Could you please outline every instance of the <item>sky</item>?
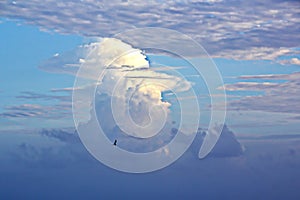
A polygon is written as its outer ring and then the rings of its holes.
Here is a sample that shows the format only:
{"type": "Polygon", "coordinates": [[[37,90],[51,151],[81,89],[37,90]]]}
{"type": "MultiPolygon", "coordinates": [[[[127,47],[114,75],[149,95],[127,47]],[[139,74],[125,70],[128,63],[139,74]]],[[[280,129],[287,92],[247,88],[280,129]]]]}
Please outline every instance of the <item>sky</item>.
{"type": "MultiPolygon", "coordinates": [[[[297,169],[300,165],[300,106],[299,102],[300,96],[300,3],[296,0],[283,1],[279,0],[256,1],[222,0],[182,0],[168,1],[152,0],[147,2],[138,0],[64,1],[45,0],[42,4],[37,0],[21,1],[8,1],[0,1],[0,72],[0,178],[0,197],[6,198],[71,198],[82,199],[88,197],[93,199],[104,198],[163,198],[254,199],[300,199],[298,188],[300,175],[297,169]],[[146,174],[130,174],[111,169],[96,159],[98,154],[93,153],[82,137],[80,124],[91,116],[90,100],[85,92],[96,90],[95,100],[96,116],[110,142],[117,138],[119,147],[135,152],[148,152],[168,144],[173,138],[172,127],[184,132],[195,132],[193,143],[179,159],[166,168],[146,174]],[[204,160],[198,158],[199,145],[205,146],[205,140],[199,131],[195,131],[198,127],[209,132],[209,120],[212,116],[211,107],[215,109],[217,118],[225,115],[225,126],[216,145],[204,160]],[[147,46],[153,47],[161,46],[171,50],[177,45],[183,46],[177,50],[187,57],[189,62],[176,55],[142,48],[147,46]],[[187,110],[185,124],[181,127],[179,121],[181,115],[176,112],[181,101],[187,110]],[[150,32],[148,27],[169,29],[179,33],[175,39],[163,31],[150,32]],[[123,107],[127,102],[130,106],[130,111],[134,122],[142,126],[135,126],[123,113],[123,107]],[[101,84],[93,84],[99,78],[95,66],[102,71],[107,66],[112,68],[102,77],[101,84]],[[193,65],[198,63],[209,77],[198,76],[193,65]],[[193,98],[199,100],[201,119],[197,124],[197,114],[193,98]],[[157,130],[170,133],[147,140],[157,130]],[[191,46],[193,42],[200,44],[199,51],[191,46]],[[222,102],[221,93],[226,92],[226,101],[222,102]],[[160,120],[163,115],[166,124],[161,125],[160,120]],[[112,59],[127,51],[131,53],[112,59]],[[215,69],[219,72],[219,77],[212,73],[215,69]],[[146,144],[134,137],[146,139],[146,144]],[[215,85],[204,85],[211,80],[215,85]],[[148,114],[149,108],[157,108],[148,114]],[[76,105],[76,97],[81,98],[76,105]],[[90,70],[84,72],[80,67],[90,70]],[[174,93],[180,98],[175,100],[174,93]],[[117,105],[110,109],[109,105],[117,105]],[[203,54],[208,60],[203,60],[203,54]]],[[[169,148],[164,148],[160,155],[169,155],[169,148]]]]}

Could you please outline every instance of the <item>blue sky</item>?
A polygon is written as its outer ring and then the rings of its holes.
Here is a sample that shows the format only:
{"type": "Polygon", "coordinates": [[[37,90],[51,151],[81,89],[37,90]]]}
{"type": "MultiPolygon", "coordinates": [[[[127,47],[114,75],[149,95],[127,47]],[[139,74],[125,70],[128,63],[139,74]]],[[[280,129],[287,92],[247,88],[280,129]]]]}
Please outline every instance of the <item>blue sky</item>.
{"type": "MultiPolygon", "coordinates": [[[[73,84],[74,78],[67,75],[57,75],[45,72],[38,69],[38,66],[47,59],[57,53],[74,48],[82,42],[82,37],[74,35],[64,35],[51,32],[40,31],[37,27],[20,25],[23,23],[10,21],[4,19],[1,25],[1,38],[7,38],[1,42],[1,60],[1,75],[2,79],[1,90],[1,96],[3,97],[1,101],[1,111],[3,112],[7,106],[15,106],[23,104],[52,104],[51,102],[41,99],[31,100],[15,98],[23,93],[21,92],[31,92],[49,94],[51,89],[66,87],[71,87],[73,84]]],[[[27,128],[37,128],[33,125],[28,125],[27,128]]],[[[17,127],[22,129],[27,127],[17,127]]],[[[33,120],[32,124],[36,124],[33,120]]],[[[5,129],[4,125],[1,129],[5,129]]],[[[3,122],[5,125],[6,121],[3,122]]]]}
{"type": "Polygon", "coordinates": [[[14,92],[14,94],[22,91],[29,90],[39,92],[43,92],[51,88],[70,86],[73,80],[67,76],[55,76],[37,69],[40,64],[46,59],[57,53],[65,50],[74,48],[82,42],[82,37],[73,35],[64,35],[51,32],[42,32],[36,27],[25,25],[20,25],[23,23],[5,20],[1,24],[1,38],[7,38],[2,40],[1,45],[1,57],[2,61],[1,63],[3,82],[2,89],[8,92],[14,92]],[[34,80],[28,82],[33,76],[34,80]]]}
{"type": "MultiPolygon", "coordinates": [[[[300,166],[300,103],[300,21],[299,17],[300,7],[299,1],[268,0],[264,1],[214,0],[151,1],[147,2],[141,0],[125,1],[118,0],[108,1],[67,1],[61,2],[47,0],[42,3],[35,0],[28,1],[0,1],[0,178],[0,187],[5,189],[0,191],[0,198],[44,198],[46,193],[49,199],[66,197],[82,199],[88,196],[95,199],[102,197],[109,198],[151,198],[232,199],[299,199],[300,194],[297,188],[300,178],[298,170],[300,166]],[[120,32],[135,28],[147,27],[169,28],[185,34],[202,45],[213,60],[221,74],[224,84],[214,88],[216,93],[224,89],[227,95],[226,123],[228,128],[224,129],[219,141],[211,154],[204,160],[197,159],[198,145],[204,141],[198,134],[192,145],[180,159],[169,167],[153,173],[138,175],[127,174],[110,169],[93,158],[83,146],[75,130],[72,111],[72,92],[79,61],[84,56],[85,46],[92,41],[100,41],[104,38],[111,38],[120,32]],[[35,188],[39,188],[40,192],[34,193],[35,188]]],[[[164,54],[155,53],[147,55],[153,65],[157,64],[174,67],[183,75],[194,73],[183,60],[164,54]]],[[[203,82],[198,76],[191,77],[187,80],[196,83],[191,87],[204,89],[203,82]]],[[[209,98],[203,97],[203,103],[205,121],[209,119],[209,98]]],[[[133,148],[137,148],[129,137],[119,144],[133,148]]],[[[140,41],[143,35],[131,35],[129,41],[140,41]]],[[[201,62],[201,58],[192,55],[192,61],[201,62]]],[[[204,94],[199,90],[199,97],[204,94]]]]}

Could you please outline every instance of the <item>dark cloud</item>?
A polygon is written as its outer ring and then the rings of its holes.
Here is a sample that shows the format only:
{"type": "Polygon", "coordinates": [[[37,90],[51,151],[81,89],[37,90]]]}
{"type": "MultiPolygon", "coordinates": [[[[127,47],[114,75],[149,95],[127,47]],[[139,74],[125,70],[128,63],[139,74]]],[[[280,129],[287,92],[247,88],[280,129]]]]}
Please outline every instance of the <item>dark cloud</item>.
{"type": "MultiPolygon", "coordinates": [[[[225,124],[219,139],[216,144],[208,155],[207,158],[217,158],[234,157],[243,155],[244,151],[244,148],[240,143],[233,132],[229,130],[229,129],[225,124]]],[[[191,147],[192,151],[197,154],[199,150],[204,138],[206,134],[206,131],[205,131],[200,128],[198,131],[196,138],[191,147]]]]}
{"type": "Polygon", "coordinates": [[[73,144],[80,143],[80,140],[78,136],[76,131],[75,130],[71,132],[70,130],[52,129],[44,129],[39,132],[40,135],[45,136],[47,137],[56,139],[62,142],[73,144]]]}
{"type": "Polygon", "coordinates": [[[296,117],[292,117],[289,119],[296,120],[300,120],[300,116],[294,116],[296,117]]]}
{"type": "Polygon", "coordinates": [[[244,150],[244,148],[240,143],[232,131],[231,132],[225,124],[219,139],[214,147],[208,156],[215,157],[231,157],[240,156],[243,154],[244,150]]]}
{"type": "Polygon", "coordinates": [[[73,164],[77,164],[81,162],[85,162],[90,163],[92,162],[91,156],[87,153],[82,145],[73,145],[68,143],[64,146],[51,146],[47,145],[46,147],[41,147],[41,146],[28,143],[22,143],[17,146],[16,150],[10,153],[11,158],[13,162],[17,163],[22,166],[33,168],[55,169],[56,168],[65,168],[73,164]]]}
{"type": "MultiPolygon", "coordinates": [[[[165,133],[149,138],[145,139],[141,138],[137,138],[129,136],[124,133],[117,127],[116,127],[108,133],[107,136],[112,142],[116,139],[118,140],[118,146],[123,149],[133,152],[140,153],[153,151],[159,148],[168,144],[178,133],[178,129],[172,128],[170,132],[162,131],[165,133]]],[[[232,131],[229,130],[225,124],[222,133],[218,141],[211,152],[210,151],[209,157],[233,157],[242,155],[244,150],[242,145],[239,142],[232,131]]],[[[81,146],[82,144],[76,130],[70,128],[68,129],[43,129],[37,132],[37,134],[46,137],[51,138],[69,145],[77,145],[81,146]]],[[[195,140],[191,147],[191,151],[196,155],[198,155],[198,151],[204,138],[206,133],[200,127],[195,140]]]]}
{"type": "Polygon", "coordinates": [[[63,158],[61,157],[56,156],[54,155],[58,155],[54,147],[45,147],[39,148],[35,146],[30,144],[23,143],[18,146],[17,152],[11,153],[12,159],[16,162],[20,164],[28,166],[41,167],[45,167],[49,168],[60,167],[66,164],[63,158]]]}
{"type": "MultiPolygon", "coordinates": [[[[97,199],[101,198],[112,199],[120,199],[124,198],[135,199],[158,199],[163,197],[175,199],[181,198],[186,199],[197,199],[201,198],[210,199],[228,198],[235,197],[241,199],[299,199],[300,195],[298,187],[299,183],[300,152],[299,137],[277,138],[253,139],[245,138],[239,141],[247,148],[242,156],[223,156],[200,160],[195,156],[190,156],[191,148],[178,161],[166,168],[153,173],[134,175],[115,171],[101,164],[91,157],[80,143],[62,143],[65,145],[42,145],[22,142],[17,146],[11,146],[10,162],[1,157],[0,170],[1,179],[0,184],[2,189],[0,193],[1,199],[32,199],[36,198],[49,199],[65,198],[70,199],[97,199]]],[[[32,142],[32,135],[28,136],[32,142]]],[[[56,142],[60,144],[61,140],[56,142]]]]}

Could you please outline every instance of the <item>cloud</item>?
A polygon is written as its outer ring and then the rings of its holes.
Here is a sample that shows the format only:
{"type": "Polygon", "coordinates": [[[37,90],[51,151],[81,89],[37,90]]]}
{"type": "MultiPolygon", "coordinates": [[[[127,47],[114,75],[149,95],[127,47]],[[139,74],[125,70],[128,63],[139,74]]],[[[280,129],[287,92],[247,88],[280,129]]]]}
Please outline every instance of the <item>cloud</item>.
{"type": "Polygon", "coordinates": [[[280,60],[279,62],[282,64],[296,65],[300,65],[300,59],[299,59],[295,57],[296,58],[292,58],[289,60],[280,60]]]}
{"type": "MultiPolygon", "coordinates": [[[[75,162],[80,162],[80,160],[86,152],[77,132],[72,128],[68,128],[64,129],[43,129],[35,131],[24,131],[25,136],[30,135],[37,137],[42,141],[41,146],[35,143],[31,144],[30,142],[24,142],[18,146],[20,152],[17,153],[20,155],[12,154],[20,161],[22,161],[28,164],[49,164],[44,161],[48,159],[50,163],[58,157],[63,160],[66,155],[68,160],[71,160],[75,162]],[[43,144],[51,141],[50,145],[43,144]],[[51,139],[49,140],[45,139],[45,137],[51,139]],[[77,155],[77,159],[73,157],[77,155]]],[[[113,143],[116,138],[118,147],[131,152],[140,153],[151,152],[168,144],[178,133],[178,129],[174,128],[169,129],[172,131],[167,132],[168,128],[165,128],[163,132],[154,137],[148,138],[138,138],[130,136],[121,131],[117,126],[106,135],[113,143]]],[[[210,153],[209,153],[208,158],[227,158],[241,156],[244,152],[244,148],[237,139],[232,131],[229,130],[225,124],[219,140],[210,153]]],[[[192,146],[188,149],[186,154],[193,154],[192,159],[196,159],[198,154],[199,149],[202,143],[206,133],[200,127],[199,130],[192,146]]],[[[61,164],[65,165],[67,163],[63,162],[61,164]]],[[[8,134],[16,134],[12,132],[8,134]]]]}
{"type": "Polygon", "coordinates": [[[289,119],[294,120],[300,120],[300,116],[297,116],[293,117],[289,118],[289,119]]]}
{"type": "Polygon", "coordinates": [[[1,117],[8,118],[36,118],[53,119],[70,118],[68,117],[72,116],[71,111],[71,104],[69,103],[60,103],[53,105],[49,106],[36,104],[24,104],[13,106],[9,106],[5,107],[5,111],[1,113],[0,114],[1,117]]]}
{"type": "Polygon", "coordinates": [[[67,87],[65,88],[57,88],[51,89],[51,92],[67,92],[68,93],[73,91],[75,89],[72,87],[67,87]]]}
{"type": "Polygon", "coordinates": [[[300,65],[300,60],[297,58],[293,58],[290,60],[290,64],[300,65]]]}
{"type": "Polygon", "coordinates": [[[65,168],[71,164],[78,165],[82,162],[91,163],[92,159],[86,152],[83,146],[79,145],[75,145],[69,144],[63,146],[57,145],[58,146],[53,145],[39,146],[34,144],[26,143],[21,143],[16,147],[14,152],[10,152],[10,156],[13,161],[18,164],[26,168],[30,167],[30,168],[34,167],[35,169],[39,168],[48,169],[60,169],[65,168]]]}
{"type": "Polygon", "coordinates": [[[245,149],[244,148],[240,143],[232,131],[230,131],[228,127],[225,124],[219,139],[216,144],[212,150],[209,154],[209,156],[214,157],[234,157],[243,155],[245,149]]]}
{"type": "MultiPolygon", "coordinates": [[[[163,100],[162,93],[170,91],[177,93],[190,91],[191,83],[178,76],[156,71],[151,68],[147,58],[141,50],[137,49],[126,43],[114,38],[103,38],[100,42],[96,42],[86,45],[86,52],[88,56],[81,58],[82,62],[81,68],[77,78],[84,84],[74,86],[81,88],[86,86],[86,90],[81,92],[88,92],[90,85],[86,84],[87,80],[94,86],[96,86],[96,97],[102,100],[95,102],[99,105],[106,105],[111,102],[111,110],[106,110],[100,115],[107,115],[110,113],[114,113],[114,120],[122,130],[132,136],[136,136],[146,138],[155,135],[163,126],[166,121],[170,120],[169,116],[171,103],[163,100]]],[[[79,105],[81,112],[84,106],[86,110],[90,110],[90,104],[86,94],[82,95],[79,91],[79,96],[75,96],[73,103],[77,109],[79,105]]]]}
{"type": "Polygon", "coordinates": [[[277,48],[271,47],[250,47],[246,49],[224,49],[216,55],[212,55],[215,57],[223,57],[228,59],[243,60],[268,60],[277,61],[277,62],[282,64],[286,64],[285,61],[280,60],[281,57],[288,56],[298,55],[300,53],[299,50],[298,50],[291,48],[287,48],[281,47],[277,48]]]}
{"type": "Polygon", "coordinates": [[[231,84],[225,84],[225,85],[218,88],[219,89],[223,89],[227,91],[258,91],[275,88],[280,84],[268,82],[257,83],[259,82],[237,82],[239,83],[231,84]]]}
{"type": "Polygon", "coordinates": [[[17,1],[14,3],[7,1],[0,2],[1,9],[0,16],[13,19],[22,19],[27,23],[36,25],[47,30],[55,30],[62,33],[80,34],[86,36],[109,37],[115,34],[132,28],[153,27],[171,28],[189,35],[204,46],[211,55],[237,59],[270,59],[287,53],[300,45],[294,42],[299,40],[299,2],[295,1],[280,1],[268,0],[263,2],[259,1],[239,1],[234,3],[230,0],[218,1],[197,1],[191,0],[173,1],[169,0],[163,2],[156,0],[146,2],[138,0],[128,1],[115,0],[109,1],[105,0],[100,2],[95,0],[88,1],[80,1],[56,2],[52,0],[45,0],[42,6],[38,0],[31,0],[29,1],[17,1]]]}
{"type": "MultiPolygon", "coordinates": [[[[21,95],[17,95],[16,98],[21,99],[30,99],[35,100],[39,99],[48,100],[53,100],[66,101],[70,101],[71,99],[70,95],[54,95],[44,94],[28,91],[23,91],[25,92],[21,92],[21,95]]],[[[56,92],[59,90],[52,90],[56,92]]]]}
{"type": "Polygon", "coordinates": [[[123,132],[119,127],[115,126],[113,129],[109,130],[106,134],[107,136],[110,140],[113,145],[113,143],[116,138],[118,147],[119,147],[130,152],[141,153],[145,153],[154,151],[168,144],[175,137],[178,132],[178,129],[174,128],[166,127],[158,134],[152,137],[146,138],[133,137],[123,132]]]}
{"type": "Polygon", "coordinates": [[[233,100],[228,102],[228,109],[241,110],[258,110],[262,111],[273,112],[292,113],[296,114],[300,113],[300,106],[298,102],[300,97],[300,73],[298,72],[288,74],[282,74],[276,75],[272,74],[266,75],[244,76],[238,78],[250,80],[252,79],[273,80],[286,80],[286,82],[280,83],[271,83],[267,82],[261,83],[240,83],[228,84],[223,87],[229,91],[250,91],[252,90],[257,91],[262,91],[264,94],[243,97],[237,100],[233,100]]]}
{"type": "MultiPolygon", "coordinates": [[[[245,148],[238,140],[233,132],[225,125],[224,126],[220,136],[216,144],[208,155],[207,158],[220,158],[233,157],[242,156],[244,152],[245,148]]],[[[198,154],[199,149],[203,142],[206,132],[200,128],[199,127],[198,132],[196,137],[191,147],[191,151],[195,153],[196,154],[198,154]]]]}
{"type": "Polygon", "coordinates": [[[299,180],[300,154],[299,136],[286,138],[276,137],[257,139],[256,137],[239,139],[240,143],[247,148],[242,156],[216,157],[201,160],[197,159],[197,153],[192,153],[190,149],[176,162],[166,168],[153,173],[142,174],[137,176],[118,172],[103,165],[91,157],[81,144],[68,144],[55,140],[46,140],[50,143],[45,144],[45,138],[40,136],[41,140],[34,143],[32,135],[26,134],[16,140],[17,144],[2,145],[1,156],[6,155],[6,157],[1,157],[1,168],[0,173],[2,180],[0,184],[2,189],[0,198],[44,198],[46,193],[50,198],[60,198],[62,194],[69,198],[75,198],[82,197],[96,199],[104,197],[111,199],[118,199],[124,197],[131,199],[151,198],[156,199],[164,197],[175,199],[179,197],[190,199],[204,197],[208,199],[215,199],[234,196],[240,199],[299,199],[299,180]],[[28,175],[33,181],[28,185],[28,179],[24,179],[24,174],[28,175]],[[19,141],[27,137],[27,142],[19,141]],[[88,188],[84,192],[81,188],[88,188]],[[152,191],[159,191],[158,194],[152,191]]]}
{"type": "Polygon", "coordinates": [[[293,72],[295,73],[287,74],[269,74],[253,75],[247,75],[239,76],[238,79],[254,79],[271,80],[284,80],[297,81],[299,79],[300,73],[300,72],[293,72]]]}
{"type": "Polygon", "coordinates": [[[31,118],[50,119],[56,119],[71,118],[72,116],[71,110],[72,106],[72,98],[70,92],[70,88],[63,88],[59,89],[53,89],[47,93],[42,93],[27,91],[19,92],[21,93],[15,97],[18,99],[23,99],[21,100],[31,101],[28,103],[17,105],[13,105],[4,107],[4,111],[0,113],[0,116],[6,118],[20,118],[27,119],[31,118]],[[59,94],[63,92],[65,94],[59,94]]]}
{"type": "Polygon", "coordinates": [[[75,130],[74,129],[71,133],[70,130],[56,129],[44,129],[39,132],[40,135],[59,140],[59,141],[71,144],[75,144],[80,143],[80,139],[75,130]]]}
{"type": "Polygon", "coordinates": [[[39,68],[45,71],[52,73],[63,73],[67,74],[76,75],[78,69],[82,63],[82,58],[86,57],[88,53],[92,47],[92,45],[81,45],[72,51],[66,52],[62,54],[55,55],[41,64],[40,63],[39,68]]]}

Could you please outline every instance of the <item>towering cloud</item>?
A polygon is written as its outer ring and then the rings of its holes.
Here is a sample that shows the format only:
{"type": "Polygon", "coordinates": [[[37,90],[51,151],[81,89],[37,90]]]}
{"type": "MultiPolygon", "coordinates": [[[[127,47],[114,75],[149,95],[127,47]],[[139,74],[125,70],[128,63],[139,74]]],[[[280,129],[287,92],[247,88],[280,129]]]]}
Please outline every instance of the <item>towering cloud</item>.
{"type": "MultiPolygon", "coordinates": [[[[87,82],[92,81],[97,84],[95,94],[97,112],[100,123],[102,119],[108,123],[101,124],[106,129],[113,129],[117,124],[123,132],[135,137],[147,138],[156,135],[160,130],[164,128],[166,123],[172,121],[169,117],[171,103],[162,99],[162,93],[178,93],[187,91],[191,89],[191,83],[180,77],[157,71],[150,66],[149,59],[142,50],[134,48],[118,39],[112,38],[97,39],[92,43],[78,47],[73,53],[68,53],[60,55],[56,55],[43,65],[42,68],[58,72],[74,74],[76,70],[82,70],[78,78],[87,80],[87,82]],[[101,105],[111,107],[111,109],[101,108],[101,105]],[[106,101],[112,103],[105,103],[106,101]],[[111,121],[106,120],[111,119],[111,121]]],[[[91,106],[85,101],[81,102],[72,102],[84,108],[82,109],[89,109],[83,106],[91,106]]],[[[92,86],[87,84],[82,84],[80,89],[84,89],[92,86]]]]}

